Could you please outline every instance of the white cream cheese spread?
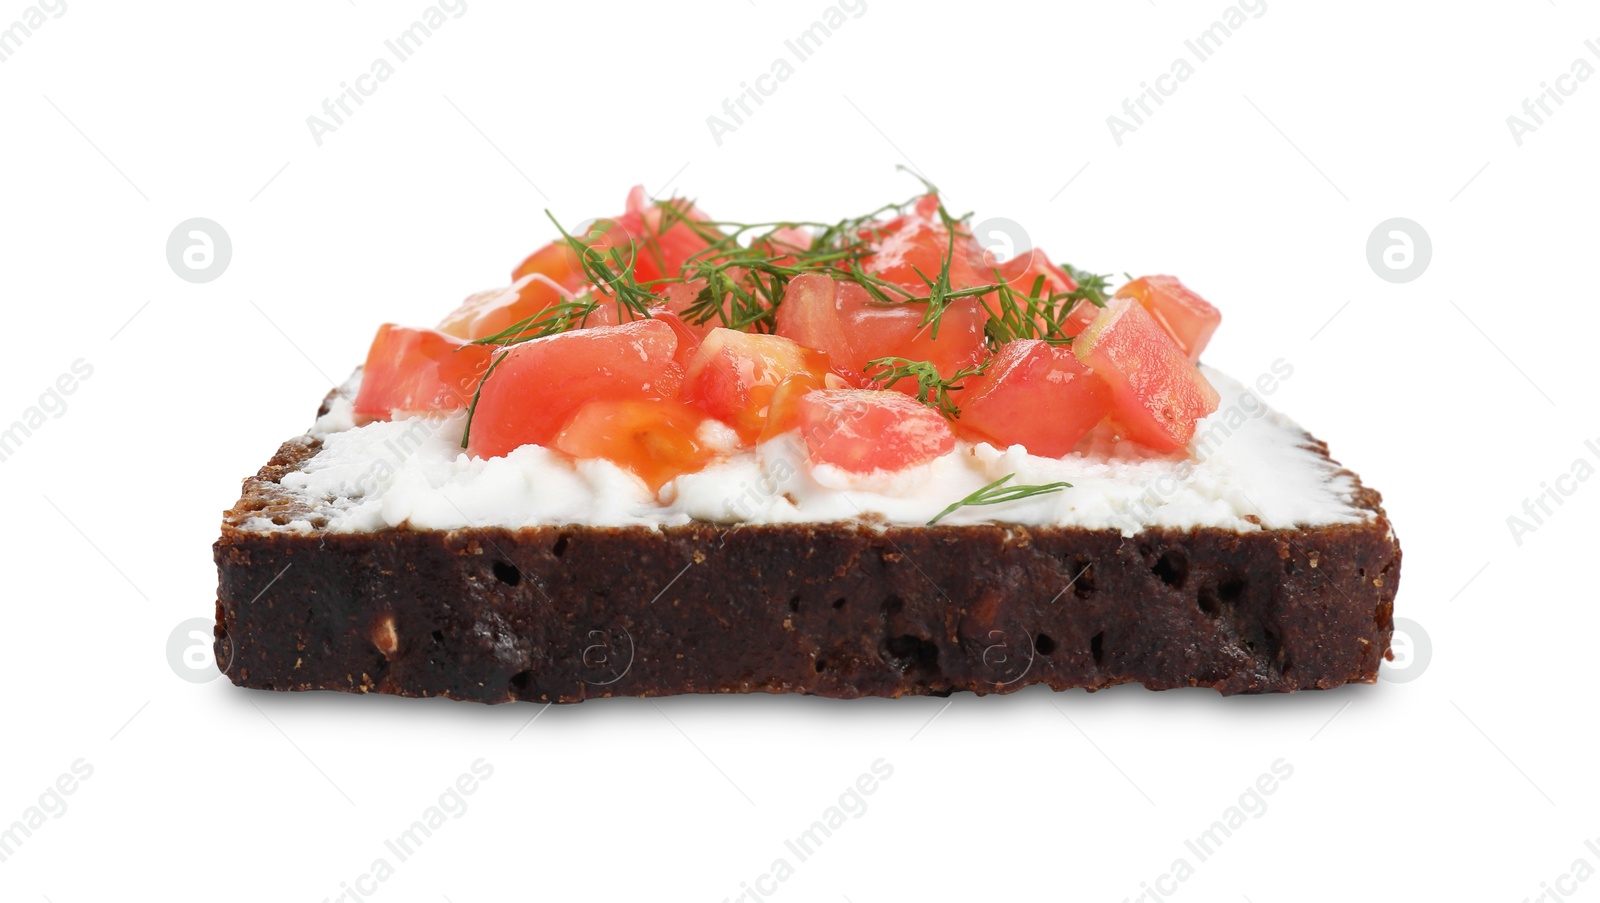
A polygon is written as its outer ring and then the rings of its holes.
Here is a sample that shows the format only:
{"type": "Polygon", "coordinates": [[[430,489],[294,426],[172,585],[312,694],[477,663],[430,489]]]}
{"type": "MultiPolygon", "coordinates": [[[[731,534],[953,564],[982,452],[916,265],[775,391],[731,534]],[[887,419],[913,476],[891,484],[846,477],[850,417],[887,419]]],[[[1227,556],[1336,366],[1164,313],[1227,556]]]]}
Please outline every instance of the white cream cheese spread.
{"type": "Polygon", "coordinates": [[[1117,530],[1129,536],[1148,528],[1217,528],[1236,531],[1363,522],[1372,515],[1354,504],[1355,481],[1310,445],[1308,435],[1292,421],[1267,407],[1258,394],[1209,368],[1205,373],[1223,397],[1217,411],[1200,422],[1186,456],[1159,455],[1117,437],[1103,424],[1063,459],[1034,456],[1018,445],[1007,449],[962,442],[941,458],[903,471],[856,474],[807,463],[800,434],[792,433],[743,450],[733,450],[732,435],[713,423],[699,438],[731,452],[704,471],[677,477],[655,493],[629,472],[605,460],[573,460],[543,447],[525,446],[500,459],[470,459],[460,446],[465,415],[414,417],[356,426],[351,409],[360,376],[353,376],[309,434],[323,446],[300,470],[283,476],[281,487],[312,513],[282,525],[258,517],[244,524],[250,530],[364,532],[401,528],[438,530],[547,525],[614,526],[669,526],[701,521],[727,525],[854,521],[879,525],[921,526],[958,500],[1011,473],[1015,485],[1068,482],[1072,488],[998,505],[960,507],[940,524],[1001,523],[1117,530]]]}

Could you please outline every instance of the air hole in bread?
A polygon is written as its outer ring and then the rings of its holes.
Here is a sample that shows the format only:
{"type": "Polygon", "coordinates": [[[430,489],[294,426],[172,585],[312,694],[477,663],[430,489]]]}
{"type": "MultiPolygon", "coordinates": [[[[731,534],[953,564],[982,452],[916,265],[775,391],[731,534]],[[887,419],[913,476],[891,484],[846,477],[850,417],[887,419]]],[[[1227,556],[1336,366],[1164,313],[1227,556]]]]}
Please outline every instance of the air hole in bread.
{"type": "Polygon", "coordinates": [[[1103,643],[1104,633],[1102,632],[1092,636],[1090,643],[1090,653],[1095,664],[1098,668],[1103,662],[1103,643]]]}
{"type": "Polygon", "coordinates": [[[508,586],[517,586],[522,578],[520,570],[513,565],[506,562],[497,561],[492,566],[493,574],[498,581],[508,586]]]}
{"type": "Polygon", "coordinates": [[[1034,637],[1034,648],[1040,654],[1050,656],[1056,648],[1056,644],[1052,637],[1042,633],[1034,637]]]}
{"type": "Polygon", "coordinates": [[[1188,563],[1186,553],[1180,549],[1170,549],[1161,555],[1151,569],[1165,584],[1175,589],[1182,589],[1186,581],[1188,573],[1188,563]]]}
{"type": "Polygon", "coordinates": [[[533,670],[522,670],[511,676],[509,683],[513,695],[519,698],[526,698],[531,692],[535,676],[533,670]]]}
{"type": "Polygon", "coordinates": [[[845,607],[847,600],[841,597],[833,601],[832,608],[836,610],[842,609],[845,607]]]}
{"type": "Polygon", "coordinates": [[[913,635],[900,635],[885,639],[880,647],[880,655],[886,663],[901,673],[917,673],[938,672],[938,647],[928,639],[913,635]]]}
{"type": "Polygon", "coordinates": [[[788,603],[788,610],[792,613],[796,613],[799,611],[801,598],[797,596],[791,598],[788,603]]]}
{"type": "Polygon", "coordinates": [[[558,539],[552,549],[552,554],[558,559],[563,557],[569,545],[570,540],[570,536],[566,534],[562,534],[558,539]]]}
{"type": "Polygon", "coordinates": [[[1243,579],[1229,577],[1215,584],[1202,585],[1197,592],[1197,605],[1201,612],[1213,618],[1220,616],[1224,608],[1233,607],[1243,598],[1247,584],[1243,579]]]}

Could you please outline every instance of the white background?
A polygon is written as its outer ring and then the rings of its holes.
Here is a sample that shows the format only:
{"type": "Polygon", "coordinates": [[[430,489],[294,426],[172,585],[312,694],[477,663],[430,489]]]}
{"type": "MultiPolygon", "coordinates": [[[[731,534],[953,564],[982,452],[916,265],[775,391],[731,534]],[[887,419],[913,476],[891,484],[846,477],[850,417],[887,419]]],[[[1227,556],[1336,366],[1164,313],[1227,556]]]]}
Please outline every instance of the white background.
{"type": "MultiPolygon", "coordinates": [[[[1138,896],[1279,758],[1294,769],[1260,813],[1173,891],[1181,900],[1272,901],[1371,897],[1523,901],[1555,885],[1600,900],[1600,880],[1562,879],[1580,858],[1600,868],[1600,797],[1591,742],[1597,601],[1592,543],[1600,480],[1586,482],[1519,545],[1505,522],[1600,439],[1594,376],[1598,78],[1585,82],[1519,147],[1505,119],[1600,40],[1600,15],[1576,2],[1292,4],[1271,0],[1119,147],[1104,122],[1223,11],[1225,3],[964,4],[871,0],[719,147],[705,121],[819,15],[825,3],[730,0],[688,3],[500,4],[471,0],[319,147],[305,123],[425,8],[417,3],[69,3],[0,64],[0,276],[6,301],[0,422],[10,423],[79,358],[94,374],[0,469],[5,583],[0,828],[81,758],[94,773],[0,868],[0,898],[54,903],[123,898],[319,901],[337,896],[476,759],[494,768],[469,805],[375,891],[378,900],[726,899],[751,883],[878,758],[894,768],[868,806],[775,889],[781,900],[1123,899],[1138,896]],[[1434,652],[1417,679],[1271,699],[1145,690],[847,702],[778,697],[603,701],[551,709],[332,695],[280,696],[179,680],[164,655],[174,625],[213,612],[218,516],[280,441],[304,429],[320,397],[357,362],[381,320],[430,325],[469,291],[502,283],[523,255],[552,236],[543,207],[569,222],[617,212],[630,185],[688,194],[723,219],[836,219],[916,191],[903,163],[941,185],[953,208],[1018,220],[1053,256],[1093,270],[1178,273],[1226,313],[1208,362],[1247,379],[1283,356],[1296,371],[1274,399],[1382,493],[1406,552],[1396,614],[1423,626],[1434,652]],[[232,265],[211,284],[179,281],[164,257],[169,231],[194,216],[214,218],[232,235],[232,265]],[[1364,253],[1373,226],[1396,215],[1422,223],[1435,249],[1424,276],[1401,286],[1377,279],[1364,253]]],[[[26,8],[6,0],[0,30],[26,8]]]]}

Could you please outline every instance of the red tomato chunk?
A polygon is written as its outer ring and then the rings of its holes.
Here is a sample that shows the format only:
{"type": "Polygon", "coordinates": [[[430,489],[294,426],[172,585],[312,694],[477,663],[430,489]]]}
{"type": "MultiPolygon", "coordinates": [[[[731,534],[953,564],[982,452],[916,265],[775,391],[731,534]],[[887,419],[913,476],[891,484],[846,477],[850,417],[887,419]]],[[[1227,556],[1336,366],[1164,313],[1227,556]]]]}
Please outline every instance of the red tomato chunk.
{"type": "Polygon", "coordinates": [[[654,319],[574,331],[511,346],[482,387],[471,425],[469,452],[476,457],[501,456],[525,444],[548,445],[581,405],[591,401],[663,400],[676,398],[683,379],[682,368],[673,360],[678,341],[671,325],[654,319]]]}
{"type": "Polygon", "coordinates": [[[370,418],[388,420],[394,411],[416,413],[457,410],[468,406],[483,372],[489,367],[493,347],[485,345],[472,345],[434,330],[406,328],[385,323],[379,330],[370,348],[363,371],[361,387],[354,404],[356,414],[370,418]]]}
{"type": "Polygon", "coordinates": [[[593,401],[583,405],[555,438],[554,448],[575,458],[604,458],[636,474],[654,491],[677,476],[699,470],[716,457],[697,440],[696,431],[706,418],[698,411],[674,401],[593,401]]]}
{"type": "Polygon", "coordinates": [[[865,305],[869,298],[865,289],[855,283],[839,281],[823,274],[808,273],[796,277],[789,283],[776,314],[776,334],[793,340],[803,346],[823,352],[837,365],[844,366],[856,357],[845,325],[849,314],[865,305]]]}
{"type": "MultiPolygon", "coordinates": [[[[962,369],[976,365],[987,356],[984,333],[987,316],[976,299],[959,299],[950,303],[942,313],[936,337],[932,325],[922,325],[926,312],[925,304],[868,305],[851,313],[848,320],[853,356],[844,362],[852,369],[864,371],[869,361],[887,357],[897,357],[915,361],[931,361],[942,377],[949,378],[962,369]]],[[[894,386],[894,390],[916,395],[915,382],[902,381],[894,386]]]]}
{"type": "Polygon", "coordinates": [[[711,330],[688,366],[682,397],[712,416],[734,427],[746,441],[752,441],[762,434],[769,407],[779,384],[792,375],[803,372],[820,375],[827,372],[827,356],[807,349],[789,339],[774,335],[757,335],[716,327],[711,330]]]}
{"type": "Polygon", "coordinates": [[[855,389],[814,390],[800,398],[798,405],[799,424],[812,464],[830,464],[850,472],[864,473],[876,470],[897,470],[926,463],[954,448],[955,438],[947,421],[938,412],[897,392],[855,389]]]}
{"type": "Polygon", "coordinates": [[[1111,392],[1104,382],[1080,362],[1069,347],[1055,346],[1041,340],[1017,340],[1003,347],[983,375],[966,380],[963,389],[951,394],[961,413],[956,425],[961,432],[1003,448],[1013,445],[1023,445],[1031,454],[1055,458],[1068,454],[1111,410],[1111,392]]]}
{"type": "Polygon", "coordinates": [[[853,221],[848,232],[784,226],[765,236],[747,227],[725,231],[687,201],[652,202],[636,187],[618,216],[572,230],[611,269],[620,263],[632,276],[591,285],[584,259],[563,239],[539,248],[517,267],[510,287],[472,295],[434,331],[383,326],[370,349],[355,410],[363,417],[460,409],[481,393],[470,428],[470,453],[488,458],[536,443],[578,458],[605,458],[633,471],[654,489],[715,459],[699,431],[712,418],[734,429],[743,448],[800,429],[813,461],[857,473],[917,466],[953,449],[956,436],[1055,458],[1069,454],[1097,424],[1109,419],[1126,438],[1166,453],[1187,447],[1198,420],[1217,409],[1218,395],[1196,365],[1221,320],[1217,309],[1172,276],[1146,276],[1126,283],[1105,307],[1061,298],[1078,288],[1071,268],[1058,267],[1039,249],[1012,248],[1003,262],[994,251],[1005,236],[944,217],[932,193],[885,220],[853,221]],[[890,388],[869,378],[871,361],[891,358],[930,363],[944,381],[981,364],[985,371],[948,388],[960,415],[952,423],[936,408],[917,402],[918,381],[903,378],[890,388]],[[1039,295],[1072,308],[1034,312],[1035,330],[1001,307],[1001,289],[955,298],[941,310],[936,333],[925,301],[942,275],[955,293],[1003,283],[1020,296],[1039,295]],[[599,307],[582,320],[548,324],[567,331],[502,348],[470,344],[539,317],[562,303],[595,300],[599,307]],[[699,265],[716,265],[722,311],[695,323],[710,306],[699,297],[711,277],[699,265]],[[989,334],[1054,336],[1057,326],[1072,346],[1020,338],[991,350],[989,334]],[[791,275],[775,312],[747,294],[754,279],[759,297],[791,275]],[[826,235],[825,263],[806,254],[826,235]],[[769,273],[773,263],[812,272],[769,273]]]}
{"type": "Polygon", "coordinates": [[[1202,352],[1220,324],[1221,314],[1215,307],[1171,276],[1156,275],[1143,277],[1129,282],[1118,290],[1115,297],[1132,297],[1139,301],[1192,361],[1198,361],[1202,352]]]}
{"type": "Polygon", "coordinates": [[[1195,365],[1141,304],[1129,297],[1113,298],[1088,329],[1073,342],[1073,350],[1110,388],[1113,418],[1129,438],[1162,452],[1184,449],[1192,438],[1197,420],[1217,410],[1219,395],[1195,365]]]}

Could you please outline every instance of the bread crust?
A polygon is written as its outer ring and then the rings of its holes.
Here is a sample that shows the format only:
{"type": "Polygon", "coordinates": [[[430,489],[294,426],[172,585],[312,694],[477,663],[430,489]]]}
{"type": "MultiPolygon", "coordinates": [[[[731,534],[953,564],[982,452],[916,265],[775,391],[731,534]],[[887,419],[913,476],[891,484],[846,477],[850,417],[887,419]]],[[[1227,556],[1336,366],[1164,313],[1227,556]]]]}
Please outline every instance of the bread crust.
{"type": "MultiPolygon", "coordinates": [[[[491,528],[447,531],[398,529],[363,534],[250,530],[245,523],[260,516],[286,523],[309,512],[278,483],[317,452],[318,441],[303,437],[284,444],[226,515],[218,543],[217,661],[234,684],[254,688],[440,696],[480,702],[576,702],[595,697],[764,692],[839,697],[1007,693],[1033,684],[1094,690],[1134,681],[1152,689],[1205,685],[1225,694],[1283,692],[1373,682],[1390,645],[1402,554],[1377,493],[1356,482],[1355,505],[1373,515],[1364,523],[1242,533],[1218,529],[1149,529],[1129,538],[1111,530],[1009,525],[902,527],[833,523],[740,526],[491,528]]],[[[1326,446],[1308,436],[1308,445],[1326,457],[1326,446]]]]}

